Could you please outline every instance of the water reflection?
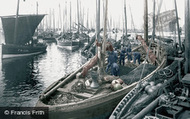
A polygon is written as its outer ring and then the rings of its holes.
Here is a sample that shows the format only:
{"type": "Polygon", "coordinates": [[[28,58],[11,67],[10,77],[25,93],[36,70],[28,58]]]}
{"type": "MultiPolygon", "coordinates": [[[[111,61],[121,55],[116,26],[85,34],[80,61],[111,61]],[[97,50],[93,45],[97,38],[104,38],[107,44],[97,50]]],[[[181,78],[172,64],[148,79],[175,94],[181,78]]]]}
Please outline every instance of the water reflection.
{"type": "Polygon", "coordinates": [[[81,56],[80,51],[80,50],[73,52],[60,49],[57,48],[56,44],[52,43],[54,44],[48,44],[47,51],[46,53],[37,56],[14,59],[8,60],[3,60],[0,66],[1,70],[0,73],[0,106],[34,106],[37,100],[40,93],[51,84],[55,81],[67,74],[74,71],[87,61],[86,60],[85,58],[81,56]]]}

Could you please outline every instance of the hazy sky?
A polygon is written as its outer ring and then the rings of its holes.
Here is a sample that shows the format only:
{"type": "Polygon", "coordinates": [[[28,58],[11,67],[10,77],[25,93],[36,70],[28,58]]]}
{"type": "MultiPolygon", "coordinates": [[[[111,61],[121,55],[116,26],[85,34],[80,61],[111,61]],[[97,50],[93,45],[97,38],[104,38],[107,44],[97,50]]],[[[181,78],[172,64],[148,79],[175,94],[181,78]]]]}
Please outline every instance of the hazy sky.
{"type": "MultiPolygon", "coordinates": [[[[49,14],[51,10],[52,12],[54,9],[55,17],[58,21],[58,19],[64,20],[64,22],[68,22],[69,21],[69,17],[64,14],[63,18],[63,13],[66,13],[66,9],[67,10],[67,14],[69,14],[70,8],[70,1],[71,1],[72,9],[72,21],[77,18],[76,14],[77,10],[77,0],[25,0],[26,1],[20,0],[20,14],[35,14],[36,12],[36,4],[38,1],[38,13],[40,14],[49,14]],[[59,9],[59,5],[60,3],[61,15],[60,14],[59,9]],[[66,21],[65,17],[68,17],[66,21]]],[[[136,28],[142,28],[143,24],[144,6],[144,0],[126,0],[128,27],[131,28],[131,12],[132,14],[134,22],[136,28]],[[130,12],[129,6],[132,10],[130,12]]],[[[123,0],[108,0],[108,19],[112,18],[112,22],[116,22],[120,21],[120,26],[123,26],[122,21],[124,12],[123,5],[123,0]]],[[[95,24],[96,6],[96,0],[79,0],[81,4],[81,10],[82,15],[84,12],[84,20],[85,22],[87,18],[87,14],[88,14],[89,24],[95,24]]],[[[16,14],[17,0],[0,0],[0,16],[12,15],[16,14]]],[[[181,27],[184,23],[184,0],[177,0],[178,14],[181,19],[179,22],[181,27]]],[[[174,0],[163,0],[162,9],[161,11],[164,11],[174,9],[174,0]]],[[[153,5],[152,4],[153,0],[148,0],[148,10],[151,14],[153,5]]],[[[102,5],[104,0],[100,0],[101,2],[101,17],[103,13],[103,9],[102,5]]],[[[157,3],[161,2],[159,1],[161,0],[156,0],[157,3]]],[[[48,15],[46,17],[47,20],[48,16],[48,15]]],[[[103,20],[103,18],[100,19],[103,20]]]]}

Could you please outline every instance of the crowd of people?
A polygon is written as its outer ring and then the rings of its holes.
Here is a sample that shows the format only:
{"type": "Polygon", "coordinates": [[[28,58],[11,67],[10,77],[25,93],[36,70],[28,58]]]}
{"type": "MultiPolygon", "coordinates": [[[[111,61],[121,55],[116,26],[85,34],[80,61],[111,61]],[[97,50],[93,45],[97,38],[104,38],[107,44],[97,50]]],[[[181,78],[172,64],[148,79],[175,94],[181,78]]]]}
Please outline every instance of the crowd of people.
{"type": "Polygon", "coordinates": [[[127,60],[130,62],[134,61],[133,62],[135,65],[137,60],[138,64],[140,64],[141,55],[140,52],[132,52],[131,46],[130,42],[127,47],[125,45],[121,50],[120,52],[119,50],[115,48],[113,50],[109,50],[107,51],[108,53],[108,64],[106,70],[107,74],[110,68],[111,70],[111,75],[118,76],[119,76],[120,68],[121,67],[118,67],[122,65],[125,66],[125,59],[127,55],[127,60]],[[118,50],[120,53],[119,59],[119,66],[118,64],[118,50]]]}

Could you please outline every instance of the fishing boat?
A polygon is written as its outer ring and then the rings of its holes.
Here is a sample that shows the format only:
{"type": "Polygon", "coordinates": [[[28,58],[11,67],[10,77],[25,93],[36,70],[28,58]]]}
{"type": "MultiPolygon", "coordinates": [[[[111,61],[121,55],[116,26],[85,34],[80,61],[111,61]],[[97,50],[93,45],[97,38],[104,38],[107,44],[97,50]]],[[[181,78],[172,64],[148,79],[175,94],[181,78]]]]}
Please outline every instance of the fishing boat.
{"type": "Polygon", "coordinates": [[[46,51],[46,47],[44,44],[36,43],[33,41],[32,37],[38,25],[41,21],[45,15],[21,15],[15,16],[17,15],[14,15],[10,16],[1,16],[2,23],[5,39],[5,44],[2,44],[2,58],[4,59],[9,58],[26,56],[35,55],[42,53],[46,51]],[[15,30],[15,24],[17,20],[17,27],[15,30]]]}
{"type": "Polygon", "coordinates": [[[49,43],[56,42],[56,39],[54,34],[56,33],[50,32],[46,32],[41,35],[43,35],[42,38],[44,42],[49,43]]]}
{"type": "Polygon", "coordinates": [[[41,43],[38,43],[38,41],[33,39],[33,35],[34,35],[36,29],[41,21],[44,17],[45,16],[44,14],[40,15],[20,15],[19,12],[19,3],[20,1],[18,0],[17,4],[17,8],[16,15],[5,16],[1,16],[3,30],[4,32],[5,42],[6,43],[2,44],[2,59],[27,56],[40,54],[41,53],[46,52],[46,48],[47,46],[41,43]]]}
{"type": "Polygon", "coordinates": [[[76,37],[75,33],[73,33],[69,32],[71,33],[66,33],[60,37],[57,38],[57,45],[59,48],[63,48],[69,50],[75,50],[79,48],[80,42],[79,38],[76,37]]]}

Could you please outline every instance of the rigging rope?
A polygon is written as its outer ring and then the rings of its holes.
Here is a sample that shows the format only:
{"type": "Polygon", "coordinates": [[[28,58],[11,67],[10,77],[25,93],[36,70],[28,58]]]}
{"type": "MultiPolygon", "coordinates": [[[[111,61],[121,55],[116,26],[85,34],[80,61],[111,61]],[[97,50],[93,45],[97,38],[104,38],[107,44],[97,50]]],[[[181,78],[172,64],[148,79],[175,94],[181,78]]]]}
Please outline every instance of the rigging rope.
{"type": "MultiPolygon", "coordinates": [[[[149,55],[150,48],[153,40],[153,36],[150,42],[149,47],[148,47],[148,51],[147,52],[145,60],[146,62],[148,60],[148,55],[149,55]]],[[[141,82],[142,77],[145,69],[145,65],[146,63],[145,62],[143,66],[142,72],[140,77],[140,80],[139,80],[141,82]]],[[[158,15],[160,13],[161,5],[162,4],[162,0],[161,1],[159,8],[158,8],[158,15]]],[[[158,17],[156,18],[155,23],[156,24],[158,17]]],[[[153,35],[155,35],[153,31],[153,35]]],[[[152,13],[155,14],[155,13],[152,13]]],[[[154,31],[154,30],[153,30],[154,31]]]]}

